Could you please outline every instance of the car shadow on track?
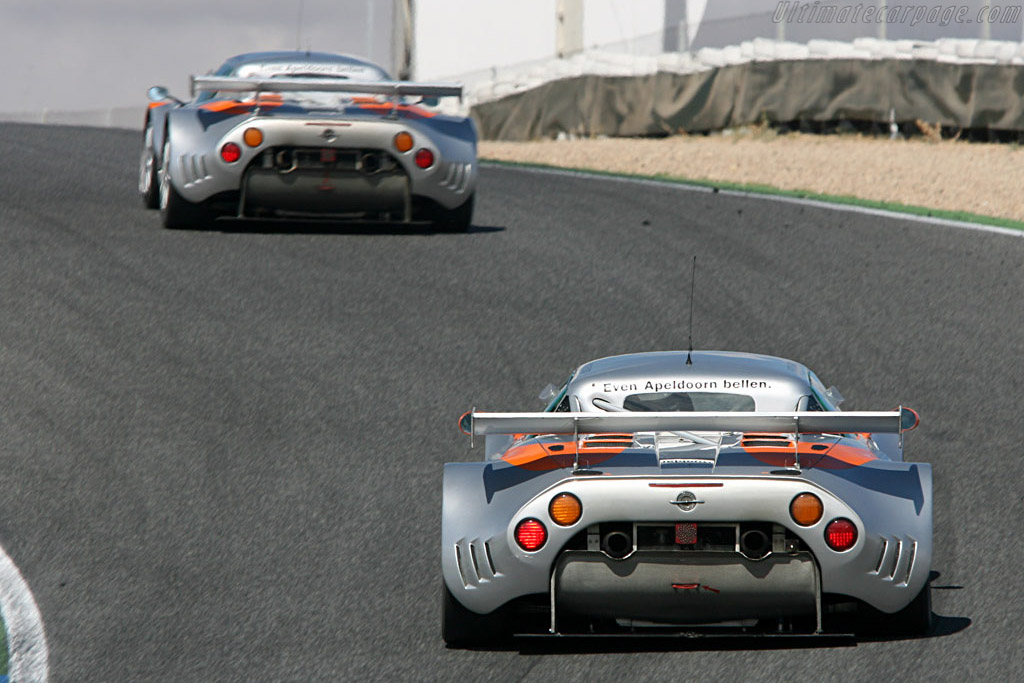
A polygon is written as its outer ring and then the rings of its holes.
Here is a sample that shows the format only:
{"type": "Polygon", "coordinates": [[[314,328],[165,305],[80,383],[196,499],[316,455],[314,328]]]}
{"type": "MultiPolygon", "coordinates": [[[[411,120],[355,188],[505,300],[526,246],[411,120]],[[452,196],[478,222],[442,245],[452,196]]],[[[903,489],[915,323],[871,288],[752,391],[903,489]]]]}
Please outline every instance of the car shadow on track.
{"type": "MultiPolygon", "coordinates": [[[[952,635],[965,630],[973,624],[972,620],[967,617],[944,616],[936,614],[932,611],[932,624],[928,633],[917,636],[893,637],[883,634],[877,635],[863,634],[858,637],[859,642],[882,642],[898,640],[914,640],[927,639],[952,635]]],[[[940,572],[932,570],[928,580],[931,585],[931,589],[933,596],[937,590],[941,592],[962,590],[963,586],[951,584],[940,585],[935,582],[941,576],[940,572]]]]}
{"type": "Polygon", "coordinates": [[[845,647],[855,647],[860,643],[892,642],[908,640],[924,640],[952,635],[967,629],[973,623],[969,618],[934,615],[933,625],[927,634],[917,636],[856,634],[852,633],[800,634],[746,634],[682,633],[655,635],[638,634],[634,635],[575,636],[525,635],[515,636],[509,646],[497,649],[516,651],[523,655],[554,655],[647,652],[811,649],[845,647]]]}
{"type": "Polygon", "coordinates": [[[935,621],[929,633],[918,636],[870,636],[845,633],[810,635],[789,635],[762,634],[754,635],[678,634],[658,636],[643,635],[575,636],[516,636],[506,650],[517,651],[523,655],[555,655],[648,652],[812,649],[846,647],[855,647],[860,643],[892,642],[906,640],[921,640],[947,636],[961,632],[971,625],[971,619],[964,617],[950,617],[935,615],[935,621]]]}
{"type": "Polygon", "coordinates": [[[203,231],[221,232],[227,234],[305,234],[328,235],[469,235],[502,232],[507,229],[503,226],[490,226],[474,224],[464,233],[438,231],[426,223],[388,223],[360,221],[287,220],[273,219],[255,220],[235,219],[219,219],[203,231]]]}
{"type": "Polygon", "coordinates": [[[884,635],[872,636],[868,634],[863,634],[857,637],[858,642],[888,642],[908,640],[923,640],[953,635],[967,629],[974,622],[968,617],[943,616],[935,614],[933,618],[933,624],[928,633],[916,636],[894,636],[884,635]]]}
{"type": "Polygon", "coordinates": [[[523,655],[551,655],[650,652],[762,650],[855,647],[858,640],[851,634],[799,635],[722,635],[702,634],[678,634],[658,636],[644,635],[570,636],[519,636],[514,639],[511,649],[523,655]]]}

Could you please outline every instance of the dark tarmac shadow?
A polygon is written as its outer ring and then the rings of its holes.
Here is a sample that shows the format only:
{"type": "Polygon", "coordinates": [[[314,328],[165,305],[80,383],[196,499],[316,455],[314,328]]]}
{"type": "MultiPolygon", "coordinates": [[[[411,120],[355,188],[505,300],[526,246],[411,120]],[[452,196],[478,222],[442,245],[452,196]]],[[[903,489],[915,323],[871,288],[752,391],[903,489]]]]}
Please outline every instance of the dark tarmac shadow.
{"type": "Polygon", "coordinates": [[[969,618],[935,615],[932,629],[926,634],[918,636],[902,636],[843,633],[809,634],[736,634],[692,633],[617,635],[559,635],[516,635],[509,646],[489,649],[517,651],[523,655],[552,655],[650,652],[733,651],[743,651],[855,647],[860,643],[869,643],[932,639],[961,633],[973,623],[969,618]]]}
{"type": "Polygon", "coordinates": [[[327,235],[449,235],[453,236],[474,235],[501,232],[507,229],[503,226],[472,225],[465,233],[437,231],[429,223],[387,223],[363,221],[284,220],[280,219],[248,220],[244,219],[217,219],[212,226],[195,232],[220,232],[226,234],[282,234],[327,235]]]}
{"type": "Polygon", "coordinates": [[[522,655],[551,655],[649,652],[653,653],[676,652],[803,649],[846,647],[855,647],[858,641],[853,634],[830,634],[816,635],[788,634],[784,635],[683,633],[679,634],[649,635],[645,634],[630,635],[578,636],[518,636],[514,638],[512,650],[522,655]]]}

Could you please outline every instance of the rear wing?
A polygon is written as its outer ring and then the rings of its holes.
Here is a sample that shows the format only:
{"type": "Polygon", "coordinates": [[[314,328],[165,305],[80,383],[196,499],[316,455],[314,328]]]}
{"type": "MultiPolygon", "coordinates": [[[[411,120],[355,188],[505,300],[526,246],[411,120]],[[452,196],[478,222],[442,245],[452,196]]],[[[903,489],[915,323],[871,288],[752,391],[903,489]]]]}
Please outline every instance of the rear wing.
{"type": "Polygon", "coordinates": [[[473,436],[520,434],[586,434],[616,432],[668,432],[672,431],[709,432],[826,433],[900,433],[916,424],[916,414],[903,408],[889,412],[603,412],[490,413],[468,412],[460,420],[460,427],[464,433],[473,436]]]}
{"type": "Polygon", "coordinates": [[[433,97],[462,96],[463,86],[458,83],[419,83],[404,81],[362,81],[328,78],[254,78],[219,76],[203,76],[195,75],[190,78],[190,85],[192,96],[201,91],[246,92],[294,92],[298,91],[339,92],[384,95],[393,97],[410,96],[433,97]]]}

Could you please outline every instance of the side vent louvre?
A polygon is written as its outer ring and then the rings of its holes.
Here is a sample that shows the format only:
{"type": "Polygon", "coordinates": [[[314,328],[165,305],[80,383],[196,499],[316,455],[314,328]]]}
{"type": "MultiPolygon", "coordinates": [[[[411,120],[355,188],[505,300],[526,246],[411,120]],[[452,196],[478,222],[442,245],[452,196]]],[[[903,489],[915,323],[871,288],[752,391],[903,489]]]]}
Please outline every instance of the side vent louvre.
{"type": "Polygon", "coordinates": [[[500,572],[496,569],[491,552],[489,542],[476,539],[469,541],[462,539],[456,543],[454,548],[456,564],[464,586],[470,587],[491,581],[501,576],[500,572]]]}
{"type": "Polygon", "coordinates": [[[178,157],[178,163],[180,170],[180,177],[186,180],[186,184],[191,183],[190,177],[190,173],[189,169],[190,165],[186,156],[183,155],[178,157]]]}
{"type": "Polygon", "coordinates": [[[456,166],[453,164],[446,164],[447,169],[444,177],[440,183],[445,186],[449,186],[452,184],[452,180],[455,173],[456,166]]]}
{"type": "Polygon", "coordinates": [[[493,576],[498,576],[499,574],[495,568],[493,560],[491,553],[489,542],[485,542],[484,545],[485,556],[489,570],[493,576]]]}
{"type": "Polygon", "coordinates": [[[461,184],[463,176],[463,169],[461,165],[456,164],[454,167],[454,172],[452,181],[452,185],[453,189],[458,190],[461,184]]]}
{"type": "Polygon", "coordinates": [[[894,580],[902,555],[903,545],[902,541],[898,540],[897,539],[895,549],[895,560],[892,565],[891,570],[888,574],[888,580],[894,580]]]}
{"type": "Polygon", "coordinates": [[[445,165],[444,175],[440,184],[450,189],[459,194],[463,193],[468,185],[471,173],[472,165],[468,163],[464,164],[449,163],[445,165]]]}
{"type": "Polygon", "coordinates": [[[875,569],[870,573],[877,575],[881,573],[885,563],[886,555],[889,549],[889,542],[887,538],[882,538],[882,546],[875,569]]]}
{"type": "Polygon", "coordinates": [[[456,544],[454,550],[455,550],[456,562],[457,567],[464,586],[468,586],[469,584],[463,564],[462,552],[460,544],[456,544]]]}
{"type": "Polygon", "coordinates": [[[918,545],[916,541],[911,541],[907,552],[908,558],[905,571],[902,578],[901,585],[908,585],[913,569],[916,558],[917,548],[918,545]]]}
{"type": "Polygon", "coordinates": [[[877,564],[870,574],[879,577],[884,581],[890,582],[898,581],[898,585],[904,586],[908,584],[914,568],[918,546],[917,542],[910,538],[901,539],[883,537],[881,540],[882,544],[877,564]]]}
{"type": "Polygon", "coordinates": [[[476,547],[470,543],[469,550],[472,561],[474,572],[479,578],[480,575],[479,564],[476,551],[476,547]]]}

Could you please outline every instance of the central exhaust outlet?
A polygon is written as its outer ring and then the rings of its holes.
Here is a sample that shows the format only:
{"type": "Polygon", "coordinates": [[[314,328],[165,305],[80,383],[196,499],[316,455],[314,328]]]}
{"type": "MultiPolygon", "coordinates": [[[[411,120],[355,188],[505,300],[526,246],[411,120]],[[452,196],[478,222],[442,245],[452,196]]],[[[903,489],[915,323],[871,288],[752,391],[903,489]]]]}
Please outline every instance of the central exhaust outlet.
{"type": "Polygon", "coordinates": [[[294,150],[289,149],[285,149],[277,152],[274,159],[276,168],[279,174],[284,175],[291,173],[297,169],[298,165],[298,159],[294,150]]]}
{"type": "Polygon", "coordinates": [[[373,153],[365,153],[360,158],[360,169],[364,174],[371,175],[381,170],[382,164],[378,155],[373,153]]]}
{"type": "Polygon", "coordinates": [[[613,531],[604,535],[601,544],[602,551],[608,556],[613,559],[622,559],[631,554],[633,550],[633,541],[631,537],[622,531],[613,531]]]}
{"type": "Polygon", "coordinates": [[[761,559],[768,555],[771,549],[771,540],[767,534],[759,529],[752,529],[743,533],[740,538],[740,552],[749,559],[756,560],[761,559]]]}

